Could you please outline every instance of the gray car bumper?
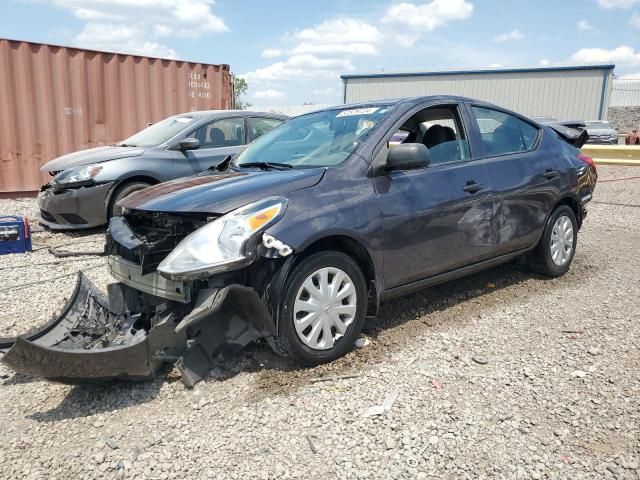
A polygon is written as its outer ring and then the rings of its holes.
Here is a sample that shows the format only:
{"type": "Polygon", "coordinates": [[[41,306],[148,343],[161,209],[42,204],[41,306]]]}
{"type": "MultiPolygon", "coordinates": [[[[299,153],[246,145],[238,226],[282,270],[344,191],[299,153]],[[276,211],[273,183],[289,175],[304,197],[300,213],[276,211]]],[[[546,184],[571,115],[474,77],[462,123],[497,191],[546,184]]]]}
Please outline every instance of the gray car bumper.
{"type": "Polygon", "coordinates": [[[107,208],[106,201],[113,182],[93,186],[70,189],[56,193],[50,188],[41,192],[38,196],[37,203],[40,210],[40,223],[52,229],[62,230],[81,229],[93,228],[107,223],[107,208]]]}

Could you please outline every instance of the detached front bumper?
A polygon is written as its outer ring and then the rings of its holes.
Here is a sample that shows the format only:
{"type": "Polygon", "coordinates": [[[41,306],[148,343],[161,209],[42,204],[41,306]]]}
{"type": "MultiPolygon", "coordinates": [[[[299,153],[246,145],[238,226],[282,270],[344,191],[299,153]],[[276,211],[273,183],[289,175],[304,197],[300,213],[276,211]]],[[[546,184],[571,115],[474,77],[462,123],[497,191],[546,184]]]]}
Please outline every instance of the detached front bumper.
{"type": "Polygon", "coordinates": [[[167,301],[158,297],[147,297],[153,313],[146,326],[135,309],[139,308],[141,292],[120,283],[109,285],[109,300],[80,273],[74,294],[60,316],[39,329],[16,339],[0,339],[1,362],[18,373],[41,377],[49,380],[72,384],[117,379],[142,380],[151,379],[165,363],[176,363],[185,385],[192,386],[207,374],[218,357],[228,358],[258,338],[275,335],[275,325],[268,310],[254,290],[240,285],[199,290],[196,300],[189,304],[167,301]]]}
{"type": "Polygon", "coordinates": [[[87,229],[107,224],[107,196],[114,182],[91,186],[68,189],[57,192],[52,188],[48,188],[40,192],[37,199],[37,204],[40,210],[40,223],[52,229],[60,230],[87,229]]]}

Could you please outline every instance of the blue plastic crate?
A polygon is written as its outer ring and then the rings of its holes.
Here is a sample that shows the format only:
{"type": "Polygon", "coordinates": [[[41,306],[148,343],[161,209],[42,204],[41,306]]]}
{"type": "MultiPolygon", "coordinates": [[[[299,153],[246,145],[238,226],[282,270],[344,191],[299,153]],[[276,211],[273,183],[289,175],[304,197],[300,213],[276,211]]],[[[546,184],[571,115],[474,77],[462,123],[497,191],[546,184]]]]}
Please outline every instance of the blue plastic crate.
{"type": "Polygon", "coordinates": [[[27,218],[18,216],[0,216],[0,255],[14,253],[22,253],[32,251],[31,234],[30,226],[27,218]]]}

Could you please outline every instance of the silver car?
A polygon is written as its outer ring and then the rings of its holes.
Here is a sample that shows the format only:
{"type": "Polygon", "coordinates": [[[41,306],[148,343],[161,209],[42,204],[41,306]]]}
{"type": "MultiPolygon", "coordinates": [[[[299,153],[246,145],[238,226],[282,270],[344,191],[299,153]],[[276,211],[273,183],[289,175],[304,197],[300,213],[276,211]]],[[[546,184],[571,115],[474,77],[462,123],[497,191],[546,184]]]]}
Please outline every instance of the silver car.
{"type": "Polygon", "coordinates": [[[597,121],[586,121],[585,124],[589,137],[587,141],[588,144],[597,144],[612,145],[618,144],[618,133],[611,125],[608,121],[603,121],[599,120],[597,121]]]}
{"type": "Polygon", "coordinates": [[[199,173],[217,165],[228,156],[240,152],[247,144],[286,120],[286,116],[258,112],[221,110],[193,112],[172,116],[154,124],[117,144],[80,151],[59,157],[43,165],[40,169],[53,175],[52,180],[41,188],[37,201],[41,216],[40,222],[49,228],[63,230],[90,228],[106,224],[109,218],[119,213],[118,202],[131,193],[162,182],[199,173]]]}

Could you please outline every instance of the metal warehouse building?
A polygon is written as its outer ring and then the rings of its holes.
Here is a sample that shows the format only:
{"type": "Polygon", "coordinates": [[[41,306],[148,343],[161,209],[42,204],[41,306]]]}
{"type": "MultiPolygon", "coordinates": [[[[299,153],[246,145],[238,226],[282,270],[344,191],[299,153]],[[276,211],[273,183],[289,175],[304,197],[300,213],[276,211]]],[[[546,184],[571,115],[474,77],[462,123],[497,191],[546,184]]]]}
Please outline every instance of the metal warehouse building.
{"type": "Polygon", "coordinates": [[[347,75],[342,76],[344,103],[351,103],[388,98],[444,94],[465,96],[491,102],[529,116],[547,116],[562,120],[583,120],[606,119],[612,87],[614,65],[599,65],[595,66],[577,66],[430,72],[347,75]]]}

